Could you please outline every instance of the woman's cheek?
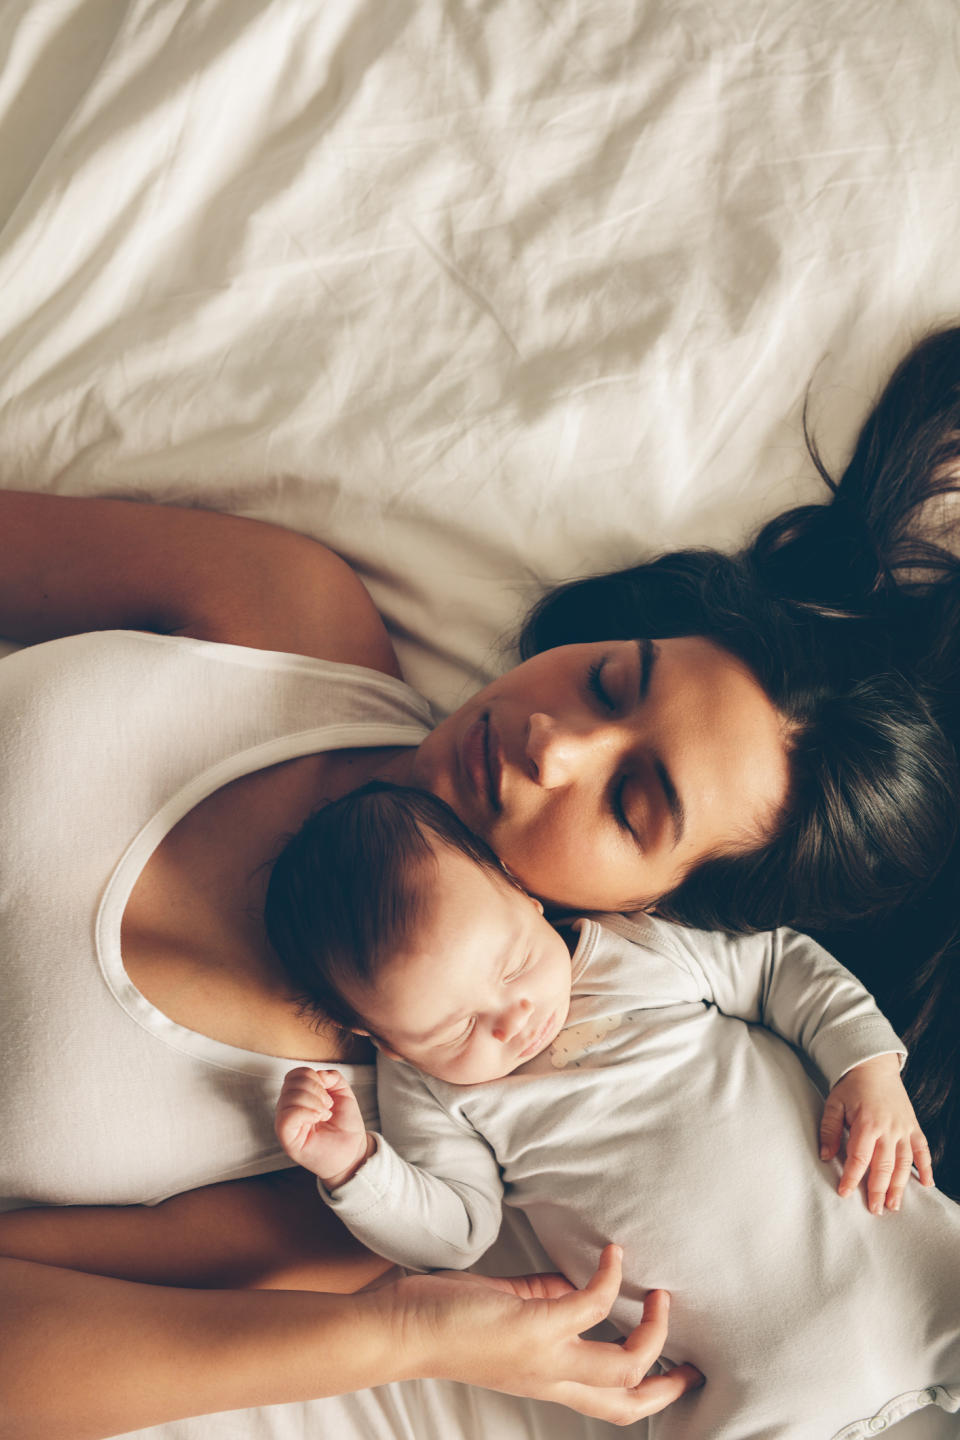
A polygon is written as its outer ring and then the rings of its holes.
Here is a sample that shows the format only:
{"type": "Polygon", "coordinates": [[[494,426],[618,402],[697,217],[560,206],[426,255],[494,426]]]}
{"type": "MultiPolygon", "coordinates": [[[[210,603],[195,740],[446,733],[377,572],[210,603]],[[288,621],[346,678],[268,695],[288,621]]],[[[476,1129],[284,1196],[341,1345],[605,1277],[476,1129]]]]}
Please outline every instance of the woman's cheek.
{"type": "Polygon", "coordinates": [[[575,892],[584,878],[584,866],[591,869],[603,867],[602,852],[587,839],[570,835],[570,824],[563,815],[539,817],[536,823],[507,833],[495,833],[490,837],[491,843],[501,859],[533,894],[560,900],[575,892]]]}

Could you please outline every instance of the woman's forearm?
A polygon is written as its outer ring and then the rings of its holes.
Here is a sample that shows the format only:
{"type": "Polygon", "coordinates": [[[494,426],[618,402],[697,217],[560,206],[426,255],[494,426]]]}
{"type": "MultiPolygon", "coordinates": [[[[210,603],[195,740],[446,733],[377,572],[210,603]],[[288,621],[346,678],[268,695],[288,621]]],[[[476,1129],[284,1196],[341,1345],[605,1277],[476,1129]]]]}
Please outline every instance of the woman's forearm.
{"type": "Polygon", "coordinates": [[[148,1284],[221,1289],[262,1288],[352,1293],[384,1274],[391,1264],[366,1250],[318,1197],[312,1176],[299,1169],[189,1191],[156,1206],[55,1207],[23,1210],[0,1215],[0,1255],[148,1284]]]}
{"type": "Polygon", "coordinates": [[[464,1275],[402,1278],[358,1295],[338,1296],[286,1291],[199,1291],[145,1285],[13,1259],[0,1259],[0,1440],[101,1440],[134,1428],[225,1410],[302,1401],[407,1378],[440,1377],[565,1404],[583,1413],[625,1424],[660,1410],[702,1379],[689,1365],[655,1377],[646,1374],[667,1340],[667,1298],[662,1291],[648,1294],[642,1322],[620,1346],[580,1338],[609,1314],[621,1280],[619,1251],[609,1245],[585,1290],[576,1292],[559,1277],[522,1277],[504,1281],[464,1275]]]}
{"type": "Polygon", "coordinates": [[[305,1400],[403,1378],[404,1351],[374,1299],[287,1292],[190,1291],[142,1285],[4,1258],[0,1263],[0,1440],[94,1440],[169,1420],[237,1408],[305,1400]]]}

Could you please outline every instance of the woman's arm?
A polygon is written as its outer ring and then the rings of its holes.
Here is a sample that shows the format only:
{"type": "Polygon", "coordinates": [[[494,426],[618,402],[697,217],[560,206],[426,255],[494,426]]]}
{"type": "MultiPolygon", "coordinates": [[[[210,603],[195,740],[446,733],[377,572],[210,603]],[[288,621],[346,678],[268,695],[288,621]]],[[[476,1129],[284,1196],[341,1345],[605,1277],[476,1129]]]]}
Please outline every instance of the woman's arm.
{"type": "Polygon", "coordinates": [[[391,1332],[371,1307],[355,1299],[311,1294],[183,1290],[140,1285],[4,1258],[0,1264],[0,1440],[92,1440],[168,1420],[240,1407],[307,1399],[397,1378],[404,1367],[390,1352],[391,1332]]]}
{"type": "Polygon", "coordinates": [[[146,1284],[223,1289],[281,1289],[352,1293],[382,1276],[391,1264],[365,1249],[318,1197],[313,1177],[299,1168],[249,1179],[215,1185],[178,1195],[159,1205],[46,1207],[0,1214],[0,1255],[146,1284]]]}
{"type": "Polygon", "coordinates": [[[583,1292],[563,1293],[563,1282],[541,1282],[531,1290],[523,1281],[488,1283],[469,1278],[414,1277],[350,1298],[303,1293],[196,1291],[147,1286],[9,1259],[0,1259],[0,1440],[98,1440],[130,1429],[230,1409],[306,1400],[405,1378],[438,1376],[567,1404],[572,1408],[623,1423],[654,1413],[699,1379],[688,1367],[648,1381],[642,1378],[666,1341],[666,1306],[663,1292],[654,1292],[641,1326],[620,1346],[580,1340],[579,1335],[607,1315],[620,1285],[619,1257],[609,1247],[595,1276],[583,1292]]]}
{"type": "Polygon", "coordinates": [[[215,512],[136,502],[65,497],[0,490],[0,636],[28,643],[97,629],[134,628],[292,652],[399,673],[387,632],[364,586],[346,563],[319,542],[275,526],[215,512]]]}

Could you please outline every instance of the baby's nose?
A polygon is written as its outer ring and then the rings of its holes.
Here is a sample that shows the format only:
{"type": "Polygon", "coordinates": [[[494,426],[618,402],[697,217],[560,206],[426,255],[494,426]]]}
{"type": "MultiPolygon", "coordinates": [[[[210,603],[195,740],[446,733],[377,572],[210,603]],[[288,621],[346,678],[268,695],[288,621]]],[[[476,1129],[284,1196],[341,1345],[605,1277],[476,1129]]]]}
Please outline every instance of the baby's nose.
{"type": "Polygon", "coordinates": [[[525,1028],[532,1010],[532,1002],[525,998],[518,1001],[507,1010],[501,1017],[492,1032],[495,1039],[503,1043],[507,1042],[513,1038],[525,1028]]]}

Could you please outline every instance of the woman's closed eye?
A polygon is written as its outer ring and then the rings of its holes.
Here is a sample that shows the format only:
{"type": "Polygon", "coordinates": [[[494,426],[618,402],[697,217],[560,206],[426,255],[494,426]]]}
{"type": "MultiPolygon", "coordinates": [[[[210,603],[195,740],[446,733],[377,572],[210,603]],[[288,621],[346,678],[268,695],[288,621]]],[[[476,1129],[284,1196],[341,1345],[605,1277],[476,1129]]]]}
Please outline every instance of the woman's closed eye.
{"type": "Polygon", "coordinates": [[[589,666],[587,677],[587,688],[590,695],[599,702],[603,709],[610,712],[616,711],[617,702],[604,683],[603,673],[608,657],[604,656],[589,666]]]}
{"type": "Polygon", "coordinates": [[[628,817],[626,805],[626,794],[628,779],[628,775],[622,775],[616,780],[610,795],[609,807],[618,825],[631,839],[636,846],[642,850],[643,846],[635,824],[628,817]]]}

